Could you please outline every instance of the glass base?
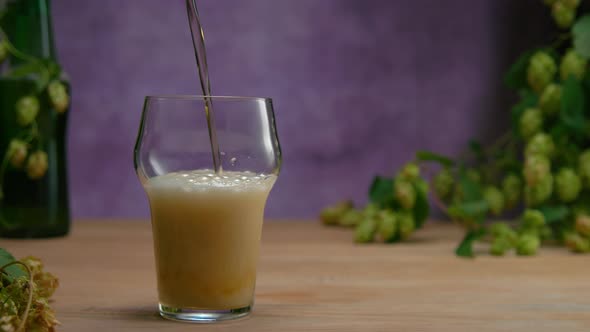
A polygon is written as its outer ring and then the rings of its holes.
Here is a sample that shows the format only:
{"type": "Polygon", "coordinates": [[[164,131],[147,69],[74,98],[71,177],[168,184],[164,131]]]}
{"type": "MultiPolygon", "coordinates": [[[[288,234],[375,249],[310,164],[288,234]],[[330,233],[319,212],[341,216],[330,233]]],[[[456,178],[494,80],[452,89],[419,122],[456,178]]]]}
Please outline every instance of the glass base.
{"type": "Polygon", "coordinates": [[[178,308],[170,307],[160,304],[159,305],[159,312],[162,317],[170,320],[186,322],[203,323],[211,323],[220,321],[231,320],[245,317],[250,314],[251,306],[247,306],[242,308],[223,310],[210,310],[186,308],[178,308]]]}

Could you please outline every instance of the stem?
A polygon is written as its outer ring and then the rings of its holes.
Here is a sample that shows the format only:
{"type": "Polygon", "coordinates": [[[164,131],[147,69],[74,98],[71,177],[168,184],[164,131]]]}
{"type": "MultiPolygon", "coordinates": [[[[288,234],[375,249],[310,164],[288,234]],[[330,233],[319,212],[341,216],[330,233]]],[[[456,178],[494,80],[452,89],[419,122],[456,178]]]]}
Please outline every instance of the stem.
{"type": "Polygon", "coordinates": [[[0,26],[0,36],[3,40],[4,44],[5,44],[8,51],[14,56],[23,60],[30,62],[41,62],[41,60],[37,58],[19,51],[9,40],[7,35],[4,30],[0,26]]]}
{"type": "Polygon", "coordinates": [[[5,272],[5,269],[13,265],[21,265],[26,271],[28,275],[28,282],[29,294],[26,307],[23,314],[21,318],[21,322],[16,330],[16,332],[24,331],[24,329],[32,303],[33,297],[33,286],[32,273],[27,265],[19,261],[14,261],[3,265],[0,269],[0,273],[5,272]]]}

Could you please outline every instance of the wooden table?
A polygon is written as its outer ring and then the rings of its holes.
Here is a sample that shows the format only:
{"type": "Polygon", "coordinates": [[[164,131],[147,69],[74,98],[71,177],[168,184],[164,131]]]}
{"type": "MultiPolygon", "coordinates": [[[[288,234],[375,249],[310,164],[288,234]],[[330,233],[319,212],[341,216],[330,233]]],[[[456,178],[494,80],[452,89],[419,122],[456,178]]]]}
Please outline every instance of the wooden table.
{"type": "Polygon", "coordinates": [[[428,225],[409,242],[395,245],[356,245],[351,242],[351,231],[324,227],[312,222],[269,222],[265,223],[254,313],[249,318],[212,325],[198,325],[162,320],[156,313],[156,290],[150,226],[147,221],[77,221],[71,235],[63,239],[17,241],[1,239],[0,246],[7,248],[17,256],[32,254],[42,257],[48,270],[59,276],[61,283],[53,305],[62,324],[58,331],[337,331],[471,331],[548,331],[555,332],[590,331],[590,256],[574,255],[557,248],[544,249],[540,256],[531,258],[513,257],[498,258],[485,256],[472,260],[458,259],[453,254],[453,249],[461,235],[460,231],[452,226],[428,225]]]}

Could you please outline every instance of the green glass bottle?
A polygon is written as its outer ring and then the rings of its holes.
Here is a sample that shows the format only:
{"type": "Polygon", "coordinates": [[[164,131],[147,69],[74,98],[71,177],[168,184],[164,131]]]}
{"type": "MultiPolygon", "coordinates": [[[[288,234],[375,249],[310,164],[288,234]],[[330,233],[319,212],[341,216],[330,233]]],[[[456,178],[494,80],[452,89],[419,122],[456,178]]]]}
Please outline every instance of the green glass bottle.
{"type": "Polygon", "coordinates": [[[0,237],[21,238],[41,238],[67,235],[70,223],[66,166],[66,132],[70,87],[57,63],[50,14],[50,0],[16,0],[5,3],[4,8],[0,7],[0,40],[8,56],[0,67],[0,174],[0,237]]]}

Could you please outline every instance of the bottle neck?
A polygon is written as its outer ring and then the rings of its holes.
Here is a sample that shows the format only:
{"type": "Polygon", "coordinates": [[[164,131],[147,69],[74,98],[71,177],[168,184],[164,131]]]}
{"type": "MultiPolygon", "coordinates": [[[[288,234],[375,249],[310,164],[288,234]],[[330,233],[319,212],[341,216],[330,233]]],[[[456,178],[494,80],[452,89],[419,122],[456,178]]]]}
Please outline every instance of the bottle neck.
{"type": "MultiPolygon", "coordinates": [[[[52,25],[50,11],[50,0],[18,0],[6,4],[6,11],[0,23],[14,46],[22,52],[35,57],[44,58],[56,59],[56,55],[53,37],[52,25]]],[[[17,63],[19,59],[11,59],[17,63]]]]}

